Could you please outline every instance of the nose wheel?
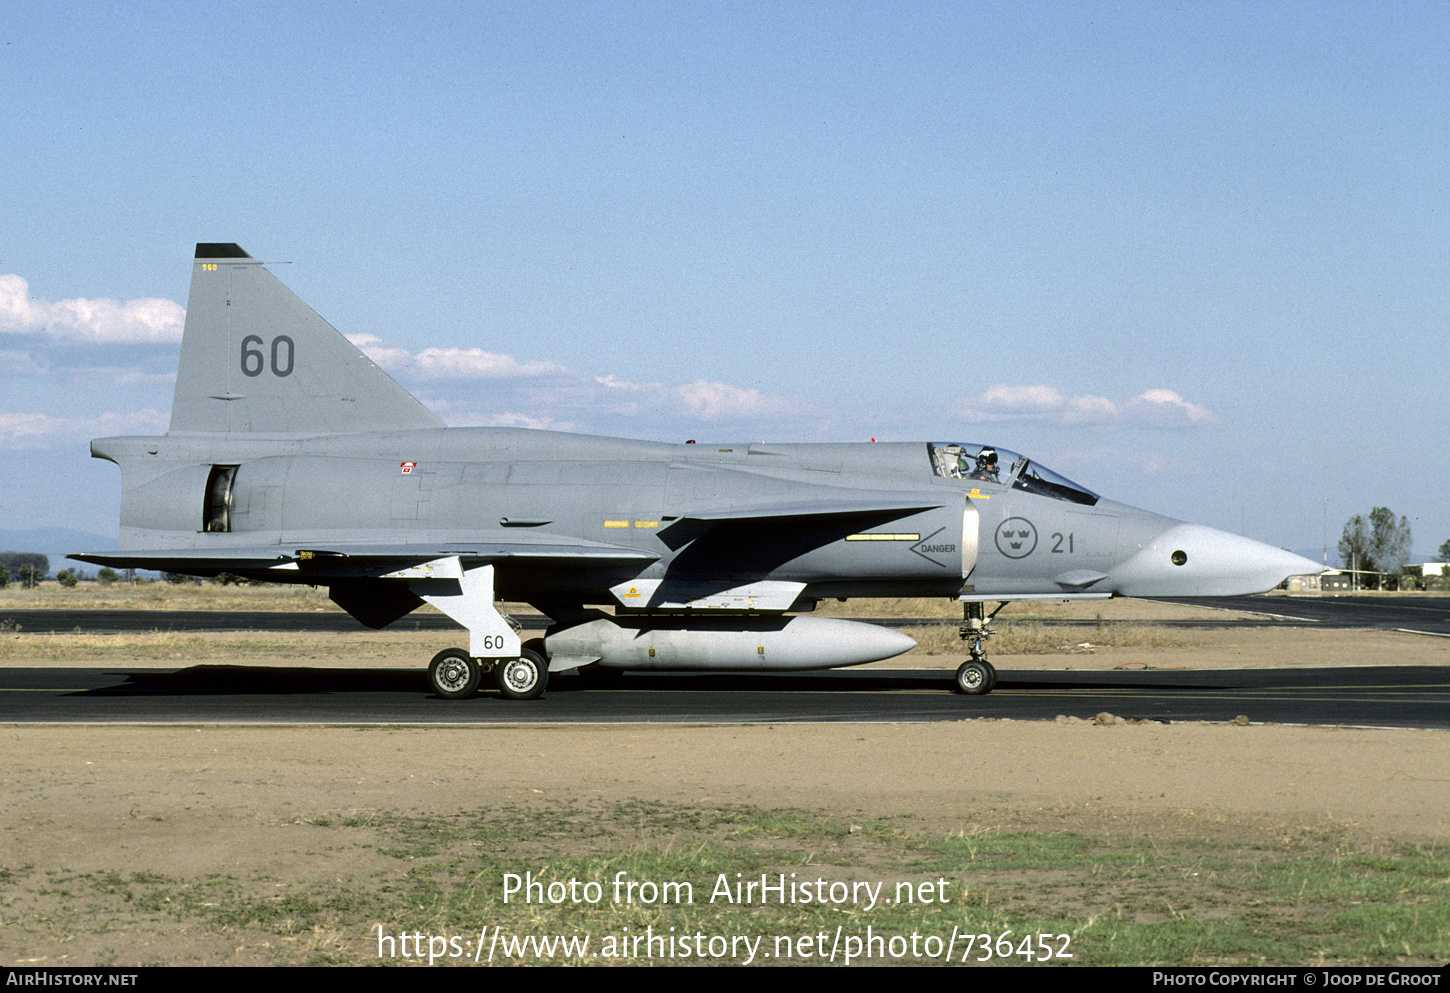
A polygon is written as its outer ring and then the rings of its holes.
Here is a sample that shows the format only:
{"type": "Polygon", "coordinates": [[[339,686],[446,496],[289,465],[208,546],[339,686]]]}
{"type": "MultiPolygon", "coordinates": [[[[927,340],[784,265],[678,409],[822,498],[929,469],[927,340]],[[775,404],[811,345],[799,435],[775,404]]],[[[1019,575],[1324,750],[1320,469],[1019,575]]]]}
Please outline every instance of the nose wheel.
{"type": "Polygon", "coordinates": [[[986,660],[969,660],[957,668],[955,679],[955,691],[967,695],[986,695],[996,684],[996,669],[986,660]]]}

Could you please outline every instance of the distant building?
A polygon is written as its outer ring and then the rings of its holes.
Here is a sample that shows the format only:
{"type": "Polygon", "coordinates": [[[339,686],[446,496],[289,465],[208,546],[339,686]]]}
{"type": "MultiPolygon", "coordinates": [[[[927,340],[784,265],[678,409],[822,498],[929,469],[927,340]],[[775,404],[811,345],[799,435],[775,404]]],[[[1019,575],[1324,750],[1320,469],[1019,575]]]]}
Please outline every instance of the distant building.
{"type": "Polygon", "coordinates": [[[1337,570],[1330,570],[1322,574],[1318,573],[1292,576],[1288,577],[1280,587],[1291,593],[1334,593],[1350,591],[1353,587],[1353,578],[1351,574],[1337,570]]]}
{"type": "Polygon", "coordinates": [[[1425,563],[1406,565],[1399,576],[1376,571],[1337,569],[1324,573],[1289,577],[1279,588],[1292,592],[1305,592],[1338,593],[1360,590],[1407,589],[1426,589],[1425,579],[1433,577],[1450,577],[1450,563],[1425,563]]]}

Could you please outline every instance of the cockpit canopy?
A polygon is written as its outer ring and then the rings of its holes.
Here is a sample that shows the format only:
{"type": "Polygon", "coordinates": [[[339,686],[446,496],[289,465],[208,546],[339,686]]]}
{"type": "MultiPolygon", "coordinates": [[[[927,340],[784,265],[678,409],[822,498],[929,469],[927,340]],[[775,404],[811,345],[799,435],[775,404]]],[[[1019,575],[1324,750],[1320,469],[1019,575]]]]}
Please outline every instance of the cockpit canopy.
{"type": "Polygon", "coordinates": [[[1000,485],[1051,498],[1089,506],[1096,504],[1099,496],[1076,483],[1014,452],[988,445],[948,442],[928,444],[933,472],[939,477],[1000,485]]]}

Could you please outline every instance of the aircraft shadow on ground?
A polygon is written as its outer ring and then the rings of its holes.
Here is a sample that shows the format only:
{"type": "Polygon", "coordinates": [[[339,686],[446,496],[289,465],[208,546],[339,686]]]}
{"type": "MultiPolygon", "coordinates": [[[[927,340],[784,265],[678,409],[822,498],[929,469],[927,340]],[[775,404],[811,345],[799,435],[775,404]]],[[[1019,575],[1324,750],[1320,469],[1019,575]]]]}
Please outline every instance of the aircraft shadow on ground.
{"type": "MultiPolygon", "coordinates": [[[[121,683],[65,694],[77,697],[127,697],[233,695],[294,695],[391,693],[431,695],[426,673],[420,670],[396,670],[210,665],[200,665],[167,672],[150,670],[114,671],[121,683]]],[[[755,692],[870,693],[951,689],[953,681],[951,670],[836,670],[795,673],[755,672],[624,673],[604,678],[592,678],[572,673],[553,674],[548,687],[550,694],[601,690],[635,692],[755,692]]],[[[1172,689],[1176,690],[1219,689],[1244,685],[1246,680],[1218,673],[1169,671],[1123,672],[1029,672],[999,672],[997,690],[1172,689]]]]}

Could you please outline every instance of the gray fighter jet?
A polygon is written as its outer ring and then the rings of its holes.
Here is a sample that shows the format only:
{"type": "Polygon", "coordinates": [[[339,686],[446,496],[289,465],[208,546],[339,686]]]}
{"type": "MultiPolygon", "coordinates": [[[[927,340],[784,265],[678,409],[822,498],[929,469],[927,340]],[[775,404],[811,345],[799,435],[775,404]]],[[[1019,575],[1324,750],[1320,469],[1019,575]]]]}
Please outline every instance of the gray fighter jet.
{"type": "Polygon", "coordinates": [[[1112,502],[1022,455],[989,446],[952,442],[834,444],[662,443],[509,428],[448,428],[236,244],[197,244],[170,427],[165,436],[97,439],[91,454],[121,466],[123,490],[118,551],[75,556],[94,564],[327,586],[332,599],[368,628],[382,628],[428,601],[469,631],[468,648],[446,648],[428,666],[432,688],[443,698],[470,697],[489,673],[505,697],[527,699],[542,695],[551,671],[604,672],[633,669],[789,670],[854,665],[896,656],[915,644],[908,636],[868,623],[804,616],[823,598],[934,596],[961,600],[969,655],[956,674],[961,693],[989,693],[996,675],[984,652],[986,602],[1126,596],[1231,595],[1269,590],[1292,574],[1317,572],[1316,563],[1265,544],[1112,502]],[[530,603],[553,621],[543,638],[524,644],[499,600],[530,603]]]}

